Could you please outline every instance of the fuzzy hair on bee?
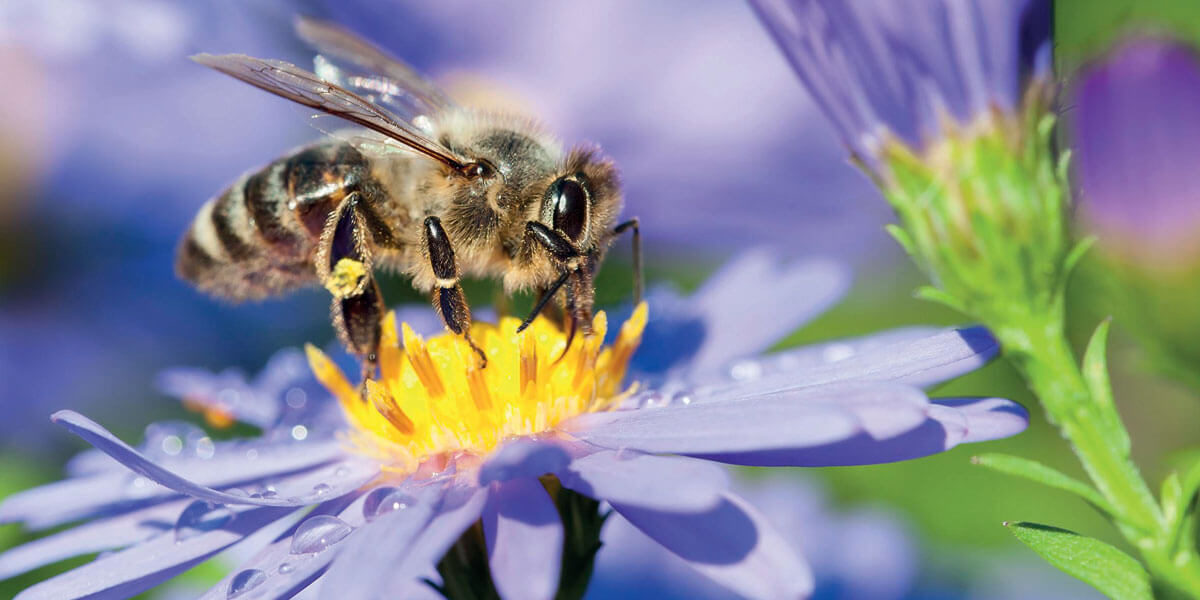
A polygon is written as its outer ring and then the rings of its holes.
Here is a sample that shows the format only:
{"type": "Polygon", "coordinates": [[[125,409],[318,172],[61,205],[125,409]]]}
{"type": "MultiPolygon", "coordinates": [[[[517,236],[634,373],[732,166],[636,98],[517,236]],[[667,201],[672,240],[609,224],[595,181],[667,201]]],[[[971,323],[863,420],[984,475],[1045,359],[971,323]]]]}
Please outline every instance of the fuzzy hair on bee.
{"type": "Polygon", "coordinates": [[[637,219],[617,223],[623,202],[617,168],[593,146],[568,149],[531,119],[460,107],[409,67],[335,25],[302,18],[297,24],[297,33],[319,51],[316,74],[287,63],[238,55],[196,55],[193,60],[270,92],[360,126],[293,151],[262,168],[246,174],[201,208],[180,245],[176,272],[200,290],[232,301],[257,300],[320,284],[332,294],[331,318],[341,341],[362,360],[364,381],[374,375],[384,304],[374,273],[376,267],[410,277],[415,288],[428,293],[447,330],[464,337],[486,366],[486,358],[470,338],[470,311],[460,283],[462,276],[498,278],[508,293],[533,290],[540,296],[523,329],[553,300],[560,309],[572,338],[577,329],[590,336],[595,274],[615,236],[632,231],[636,277],[635,294],[640,296],[640,245],[637,219]]]}

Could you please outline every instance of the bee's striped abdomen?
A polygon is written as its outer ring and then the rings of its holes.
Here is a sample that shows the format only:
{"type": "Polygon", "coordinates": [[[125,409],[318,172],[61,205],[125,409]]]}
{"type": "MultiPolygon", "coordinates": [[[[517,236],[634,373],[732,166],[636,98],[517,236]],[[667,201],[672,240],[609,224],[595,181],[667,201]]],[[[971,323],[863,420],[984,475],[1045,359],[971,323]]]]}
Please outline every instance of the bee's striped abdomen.
{"type": "Polygon", "coordinates": [[[281,159],[261,170],[244,176],[219,196],[207,202],[197,214],[179,250],[176,269],[179,275],[203,291],[234,300],[258,299],[282,293],[318,282],[313,260],[320,235],[330,214],[352,186],[359,187],[366,177],[368,166],[365,158],[349,144],[331,143],[308,147],[281,159]]]}

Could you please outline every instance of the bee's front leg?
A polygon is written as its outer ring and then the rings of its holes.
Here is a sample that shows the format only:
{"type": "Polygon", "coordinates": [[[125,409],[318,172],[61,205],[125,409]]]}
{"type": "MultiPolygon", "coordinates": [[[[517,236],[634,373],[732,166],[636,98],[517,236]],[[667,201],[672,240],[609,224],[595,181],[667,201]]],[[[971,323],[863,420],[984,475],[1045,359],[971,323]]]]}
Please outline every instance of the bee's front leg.
{"type": "Polygon", "coordinates": [[[470,335],[471,317],[469,307],[459,281],[459,274],[452,245],[438,217],[429,215],[424,222],[424,241],[426,253],[429,258],[436,281],[432,299],[435,308],[447,329],[457,335],[462,335],[467,342],[480,358],[481,369],[487,366],[487,356],[473,341],[470,335]]]}
{"type": "MultiPolygon", "coordinates": [[[[363,362],[363,382],[374,377],[377,365],[382,321],[386,310],[380,290],[372,274],[372,259],[366,235],[371,223],[371,214],[363,207],[360,193],[351,192],[330,215],[320,241],[316,266],[319,279],[333,297],[331,305],[331,318],[339,338],[346,347],[363,362]]],[[[372,230],[373,237],[379,235],[372,230]]]]}
{"type": "Polygon", "coordinates": [[[552,229],[537,221],[530,221],[526,223],[526,239],[544,249],[559,269],[560,275],[545,291],[535,308],[522,324],[522,329],[530,324],[544,308],[547,303],[563,286],[567,285],[568,296],[567,309],[572,336],[575,326],[579,326],[585,335],[591,335],[591,309],[595,291],[591,286],[595,259],[593,255],[583,253],[559,231],[552,229]]]}

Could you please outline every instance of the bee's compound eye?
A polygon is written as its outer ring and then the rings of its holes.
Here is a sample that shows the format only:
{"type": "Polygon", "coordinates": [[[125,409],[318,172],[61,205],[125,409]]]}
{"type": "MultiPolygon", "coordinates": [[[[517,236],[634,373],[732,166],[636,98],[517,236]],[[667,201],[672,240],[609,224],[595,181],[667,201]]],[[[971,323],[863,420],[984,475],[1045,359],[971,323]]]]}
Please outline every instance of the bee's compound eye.
{"type": "Polygon", "coordinates": [[[571,241],[579,241],[583,233],[587,218],[587,196],[579,182],[568,179],[560,179],[552,186],[551,192],[554,203],[553,228],[565,234],[571,241]]]}

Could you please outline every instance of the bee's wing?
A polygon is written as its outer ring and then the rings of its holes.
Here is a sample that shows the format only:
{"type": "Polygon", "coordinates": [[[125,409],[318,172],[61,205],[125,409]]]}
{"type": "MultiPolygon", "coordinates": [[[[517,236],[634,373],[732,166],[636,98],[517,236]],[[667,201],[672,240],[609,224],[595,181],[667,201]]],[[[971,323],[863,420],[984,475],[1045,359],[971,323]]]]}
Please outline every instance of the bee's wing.
{"type": "Polygon", "coordinates": [[[332,23],[299,16],[295,24],[296,33],[319,53],[315,60],[315,72],[326,80],[350,90],[388,109],[405,120],[411,120],[422,115],[430,116],[455,105],[437,86],[420,75],[416,70],[349,31],[332,23]]]}
{"type": "Polygon", "coordinates": [[[238,54],[222,55],[198,54],[191,58],[197,62],[227,74],[252,85],[298,103],[333,115],[380,133],[418,152],[456,169],[462,169],[469,161],[431,139],[418,128],[368,100],[338,85],[326,81],[314,74],[282,61],[260,59],[238,54]]]}

